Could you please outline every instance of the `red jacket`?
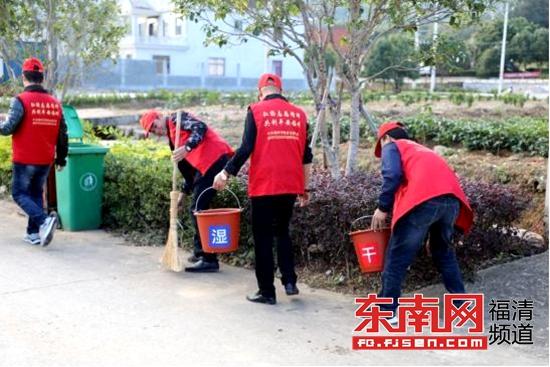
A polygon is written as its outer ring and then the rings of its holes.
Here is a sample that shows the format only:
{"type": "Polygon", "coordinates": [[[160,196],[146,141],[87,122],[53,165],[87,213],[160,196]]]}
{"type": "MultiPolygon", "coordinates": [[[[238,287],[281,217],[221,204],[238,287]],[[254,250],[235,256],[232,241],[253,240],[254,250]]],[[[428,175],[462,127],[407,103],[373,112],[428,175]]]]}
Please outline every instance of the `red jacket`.
{"type": "Polygon", "coordinates": [[[250,106],[253,115],[257,130],[255,145],[251,155],[249,174],[249,197],[288,194],[296,194],[300,195],[304,193],[305,187],[303,168],[303,159],[307,136],[307,118],[305,112],[298,107],[280,98],[261,101],[250,106]]]}
{"type": "MultiPolygon", "coordinates": [[[[187,154],[185,160],[203,175],[222,155],[233,155],[234,152],[230,145],[222,138],[209,126],[202,141],[193,149],[187,154]]],[[[168,124],[171,142],[175,145],[176,126],[172,119],[168,119],[168,124]]],[[[183,146],[189,137],[190,136],[190,132],[186,130],[180,130],[179,146],[183,146]]]]}
{"type": "Polygon", "coordinates": [[[395,198],[392,219],[392,229],[398,220],[420,204],[432,198],[447,194],[455,196],[461,203],[456,225],[466,233],[470,230],[473,220],[473,212],[456,176],[452,169],[448,166],[444,159],[433,151],[421,145],[406,139],[399,139],[394,142],[400,152],[403,172],[403,182],[395,194],[395,198]]]}
{"type": "Polygon", "coordinates": [[[42,165],[49,165],[53,163],[54,159],[60,124],[62,116],[62,108],[60,103],[52,96],[46,93],[39,93],[26,91],[18,95],[24,109],[23,119],[12,138],[13,162],[21,164],[42,165]]]}

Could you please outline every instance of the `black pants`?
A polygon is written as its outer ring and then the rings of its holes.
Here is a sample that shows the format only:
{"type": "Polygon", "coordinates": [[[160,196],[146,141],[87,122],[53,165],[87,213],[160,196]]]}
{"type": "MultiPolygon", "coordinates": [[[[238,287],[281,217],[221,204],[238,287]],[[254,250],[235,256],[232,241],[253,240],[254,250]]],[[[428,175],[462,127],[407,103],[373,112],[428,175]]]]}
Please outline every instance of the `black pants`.
{"type": "Polygon", "coordinates": [[[265,296],[275,296],[274,279],[273,241],[275,236],[277,245],[277,256],[278,266],[281,272],[283,284],[292,283],[296,283],[297,277],[294,268],[294,261],[292,247],[289,231],[289,224],[292,216],[294,204],[296,200],[296,195],[278,195],[274,196],[264,196],[251,198],[252,215],[252,224],[255,247],[255,269],[259,290],[265,296]]]}
{"type": "Polygon", "coordinates": [[[193,196],[192,203],[189,210],[195,230],[194,239],[194,255],[198,257],[202,256],[206,262],[217,262],[217,255],[215,254],[203,252],[196,218],[194,214],[195,206],[199,210],[209,209],[212,201],[215,198],[217,191],[213,189],[206,191],[200,198],[197,206],[197,200],[200,194],[207,188],[212,186],[215,176],[222,170],[223,170],[229,158],[225,155],[217,160],[205,173],[204,176],[197,172],[198,177],[195,178],[193,189],[193,196]]]}

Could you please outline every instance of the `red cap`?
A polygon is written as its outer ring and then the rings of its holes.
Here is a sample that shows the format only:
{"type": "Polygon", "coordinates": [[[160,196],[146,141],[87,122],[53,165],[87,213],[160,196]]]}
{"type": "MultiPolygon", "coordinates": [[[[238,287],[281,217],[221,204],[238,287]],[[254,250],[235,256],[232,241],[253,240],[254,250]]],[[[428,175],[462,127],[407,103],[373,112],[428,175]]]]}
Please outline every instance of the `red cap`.
{"type": "Polygon", "coordinates": [[[258,83],[258,89],[262,89],[264,87],[269,86],[273,86],[279,88],[277,89],[282,89],[282,83],[280,77],[275,74],[270,73],[266,73],[261,75],[259,80],[258,83]]]}
{"type": "Polygon", "coordinates": [[[402,130],[405,126],[400,122],[394,121],[390,121],[385,123],[384,123],[379,127],[378,131],[376,144],[374,153],[377,158],[381,158],[381,138],[385,135],[390,131],[396,128],[402,128],[402,130]]]}
{"type": "Polygon", "coordinates": [[[146,112],[145,112],[140,119],[140,123],[145,132],[145,137],[147,137],[153,125],[155,120],[161,117],[161,115],[158,111],[154,110],[150,110],[146,112]]]}
{"type": "Polygon", "coordinates": [[[22,71],[32,71],[44,73],[44,69],[42,64],[39,59],[32,57],[31,58],[27,58],[23,63],[22,67],[22,71]]]}

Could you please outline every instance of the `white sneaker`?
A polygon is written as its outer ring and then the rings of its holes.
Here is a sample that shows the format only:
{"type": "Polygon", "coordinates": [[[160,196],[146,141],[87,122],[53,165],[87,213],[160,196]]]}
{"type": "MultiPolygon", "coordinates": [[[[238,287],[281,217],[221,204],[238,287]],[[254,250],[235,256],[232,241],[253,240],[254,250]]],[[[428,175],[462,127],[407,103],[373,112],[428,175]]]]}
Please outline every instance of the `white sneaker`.
{"type": "Polygon", "coordinates": [[[48,246],[51,241],[53,237],[53,234],[56,228],[57,222],[57,216],[54,214],[50,214],[46,219],[42,225],[40,226],[39,231],[40,242],[43,247],[48,246]]]}
{"type": "Polygon", "coordinates": [[[397,325],[399,321],[398,317],[396,316],[393,317],[389,319],[388,320],[389,324],[393,326],[397,325]]]}
{"type": "Polygon", "coordinates": [[[37,233],[33,233],[29,234],[26,234],[23,239],[24,241],[33,245],[39,245],[41,244],[41,240],[39,234],[37,233]]]}

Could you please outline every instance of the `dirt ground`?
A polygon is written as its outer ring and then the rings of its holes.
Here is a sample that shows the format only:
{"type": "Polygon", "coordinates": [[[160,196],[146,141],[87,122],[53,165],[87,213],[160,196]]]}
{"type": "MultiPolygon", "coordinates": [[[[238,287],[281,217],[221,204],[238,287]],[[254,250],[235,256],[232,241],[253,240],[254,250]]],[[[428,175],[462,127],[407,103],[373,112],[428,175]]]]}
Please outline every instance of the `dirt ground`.
{"type": "Polygon", "coordinates": [[[449,101],[425,102],[417,103],[407,106],[403,102],[397,101],[383,101],[371,102],[367,104],[368,109],[379,117],[385,119],[389,119],[402,118],[424,112],[429,108],[435,115],[454,119],[479,118],[495,119],[506,118],[513,116],[548,117],[548,101],[527,101],[523,107],[516,106],[498,101],[476,101],[470,108],[466,104],[456,105],[449,101]]]}
{"type": "MultiPolygon", "coordinates": [[[[448,101],[421,102],[407,106],[403,102],[395,100],[385,101],[367,102],[366,107],[375,117],[381,120],[402,118],[419,114],[430,109],[433,114],[444,117],[453,118],[473,118],[500,119],[515,116],[548,117],[548,102],[544,100],[529,101],[522,107],[504,103],[499,101],[476,101],[470,108],[465,104],[459,106],[448,101]]],[[[181,107],[204,118],[206,122],[217,128],[230,143],[237,144],[240,140],[246,115],[246,108],[232,105],[216,105],[212,106],[201,106],[181,107]]],[[[98,108],[79,108],[78,111],[81,118],[133,115],[141,114],[148,109],[153,108],[161,109],[167,104],[163,101],[149,100],[151,101],[133,102],[98,108]]],[[[313,105],[304,105],[303,107],[311,118],[315,115],[313,105]]],[[[343,107],[344,114],[349,114],[349,104],[343,107]]]]}

